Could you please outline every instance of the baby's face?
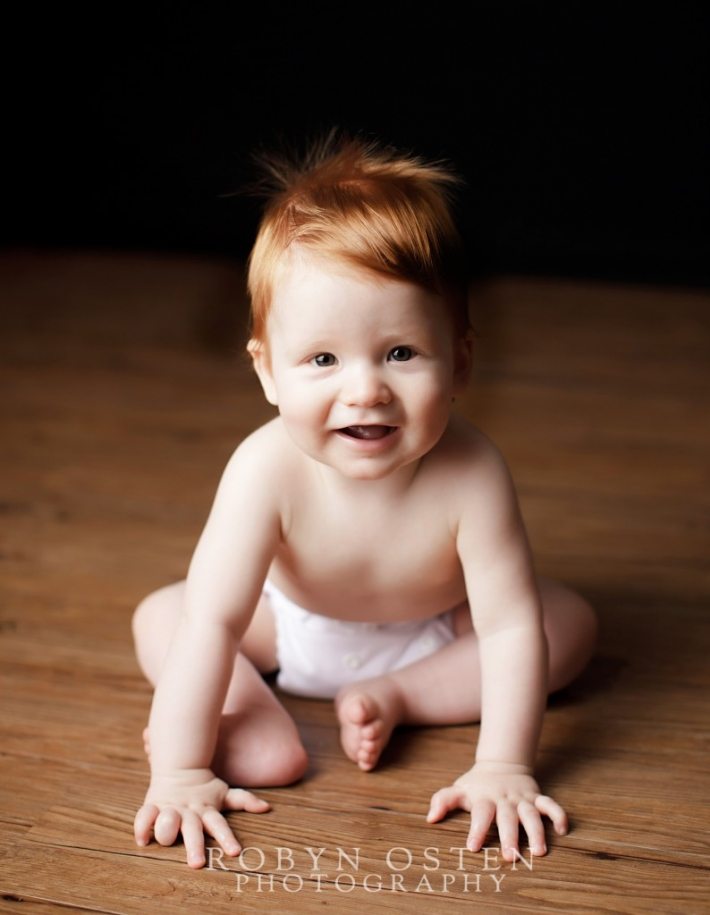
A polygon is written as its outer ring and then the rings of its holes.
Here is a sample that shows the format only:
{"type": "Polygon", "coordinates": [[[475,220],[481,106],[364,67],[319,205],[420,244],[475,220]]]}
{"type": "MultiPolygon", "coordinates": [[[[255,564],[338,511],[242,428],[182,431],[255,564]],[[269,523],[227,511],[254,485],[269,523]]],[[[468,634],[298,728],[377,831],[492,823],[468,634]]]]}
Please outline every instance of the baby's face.
{"type": "Polygon", "coordinates": [[[437,444],[449,420],[452,397],[463,373],[461,344],[455,341],[450,317],[439,296],[408,283],[375,277],[365,271],[291,254],[276,285],[267,327],[269,357],[257,355],[254,362],[268,399],[277,406],[291,438],[304,453],[354,479],[379,479],[419,459],[437,444]]]}

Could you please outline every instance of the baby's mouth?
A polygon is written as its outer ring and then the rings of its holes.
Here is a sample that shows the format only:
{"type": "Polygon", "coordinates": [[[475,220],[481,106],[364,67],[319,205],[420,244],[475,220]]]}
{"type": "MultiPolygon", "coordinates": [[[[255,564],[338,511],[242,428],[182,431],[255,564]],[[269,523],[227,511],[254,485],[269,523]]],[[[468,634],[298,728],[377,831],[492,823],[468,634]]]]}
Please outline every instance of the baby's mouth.
{"type": "Polygon", "coordinates": [[[340,429],[339,431],[344,434],[354,438],[371,440],[384,438],[394,432],[397,427],[384,425],[355,425],[340,429]]]}

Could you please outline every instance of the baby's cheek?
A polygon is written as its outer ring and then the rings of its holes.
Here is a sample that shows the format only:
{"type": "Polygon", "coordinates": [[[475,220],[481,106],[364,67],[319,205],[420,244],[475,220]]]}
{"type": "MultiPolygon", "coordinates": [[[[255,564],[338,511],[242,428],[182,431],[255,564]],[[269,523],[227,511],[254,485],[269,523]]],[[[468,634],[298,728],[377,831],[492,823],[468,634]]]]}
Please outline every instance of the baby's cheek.
{"type": "Polygon", "coordinates": [[[289,430],[299,437],[316,435],[327,426],[328,411],[324,409],[315,401],[311,402],[306,398],[289,397],[282,401],[280,407],[281,417],[289,430]]]}
{"type": "Polygon", "coordinates": [[[305,427],[313,423],[317,416],[316,404],[311,401],[304,395],[299,396],[296,392],[292,392],[282,398],[280,404],[280,412],[285,421],[294,426],[305,427]]]}
{"type": "Polygon", "coordinates": [[[451,408],[452,398],[452,394],[449,386],[439,385],[434,388],[429,388],[425,394],[423,394],[421,401],[421,413],[423,417],[429,417],[432,422],[440,422],[444,417],[448,417],[451,408]]]}

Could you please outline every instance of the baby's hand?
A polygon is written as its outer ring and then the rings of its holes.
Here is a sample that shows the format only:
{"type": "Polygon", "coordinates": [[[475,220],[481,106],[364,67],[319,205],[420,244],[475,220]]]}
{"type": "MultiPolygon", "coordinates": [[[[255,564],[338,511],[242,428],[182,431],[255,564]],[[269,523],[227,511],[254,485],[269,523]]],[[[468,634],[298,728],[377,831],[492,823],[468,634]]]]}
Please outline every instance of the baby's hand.
{"type": "Polygon", "coordinates": [[[474,852],[480,850],[494,818],[498,828],[502,856],[512,862],[518,849],[518,823],[522,825],[527,834],[530,849],[533,855],[546,854],[545,833],[541,814],[545,814],[551,819],[558,834],[565,834],[568,828],[567,817],[564,811],[552,798],[542,795],[530,769],[513,764],[481,762],[456,780],[452,786],[437,791],[432,797],[427,820],[432,823],[441,820],[449,810],[460,808],[471,812],[471,825],[465,846],[474,852]]]}
{"type": "Polygon", "coordinates": [[[187,855],[187,862],[191,867],[200,868],[205,865],[205,852],[204,831],[216,839],[226,854],[233,856],[240,853],[241,847],[220,810],[244,810],[254,813],[266,812],[270,805],[250,792],[239,788],[230,788],[227,783],[216,777],[210,769],[190,769],[153,777],[142,807],[138,810],[134,822],[135,842],[142,847],[148,844],[152,830],[158,843],[171,846],[182,832],[187,855]]]}

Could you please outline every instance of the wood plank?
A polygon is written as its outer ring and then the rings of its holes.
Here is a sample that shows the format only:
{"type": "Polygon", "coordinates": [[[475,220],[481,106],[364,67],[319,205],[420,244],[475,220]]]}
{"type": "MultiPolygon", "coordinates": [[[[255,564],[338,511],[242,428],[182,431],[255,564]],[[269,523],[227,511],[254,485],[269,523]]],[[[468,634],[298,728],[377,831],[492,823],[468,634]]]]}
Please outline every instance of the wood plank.
{"type": "Polygon", "coordinates": [[[303,890],[258,893],[253,883],[236,892],[236,873],[193,873],[183,864],[181,847],[133,846],[131,820],[146,788],[148,771],[140,736],[152,698],[133,657],[130,633],[131,610],[149,590],[183,577],[227,457],[243,436],[271,416],[243,353],[243,272],[227,262],[137,256],[0,254],[0,378],[4,447],[0,451],[0,872],[1,911],[131,911],[264,910],[280,904],[290,912],[311,912],[332,901],[339,911],[442,911],[474,905],[477,911],[708,912],[708,774],[710,539],[710,428],[705,417],[710,386],[710,295],[703,291],[502,278],[476,290],[476,362],[472,384],[456,406],[495,438],[514,472],[539,571],[580,588],[598,608],[602,630],[596,658],[578,681],[550,700],[539,752],[539,779],[569,810],[573,827],[566,838],[550,837],[551,854],[528,871],[506,867],[502,889],[413,892],[410,883],[430,874],[458,873],[450,852],[438,872],[424,869],[424,848],[460,845],[467,826],[463,812],[431,827],[423,819],[430,794],[471,764],[478,726],[398,730],[376,773],[360,773],[342,755],[331,704],[278,695],[298,723],[312,763],[300,784],[261,792],[274,805],[267,817],[229,816],[243,839],[265,852],[264,875],[282,879],[274,860],[278,845],[295,849],[303,890]],[[413,852],[407,893],[366,892],[364,871],[391,877],[385,853],[397,844],[413,852]],[[362,849],[356,889],[340,893],[333,880],[339,846],[362,849]],[[330,875],[319,894],[303,849],[322,845],[330,875]]]}
{"type": "Polygon", "coordinates": [[[339,912],[433,912],[468,911],[473,903],[478,911],[501,911],[659,913],[701,912],[706,910],[708,874],[697,869],[599,854],[562,853],[529,863],[503,864],[494,851],[476,867],[456,852],[433,845],[425,858],[425,846],[398,846],[403,837],[397,834],[365,855],[354,852],[350,839],[344,844],[342,829],[336,822],[330,831],[326,825],[321,842],[312,851],[326,848],[314,871],[310,854],[292,836],[280,856],[276,847],[252,845],[241,861],[236,858],[225,872],[215,860],[213,869],[194,872],[175,859],[176,848],[119,855],[79,848],[44,846],[19,846],[8,853],[0,877],[0,891],[33,900],[45,899],[123,913],[143,913],[158,905],[165,913],[207,910],[217,913],[232,911],[261,912],[280,905],[306,913],[321,911],[324,904],[335,903],[339,912]],[[340,848],[350,859],[338,857],[340,848]],[[332,836],[339,844],[327,844],[332,836]]]}

